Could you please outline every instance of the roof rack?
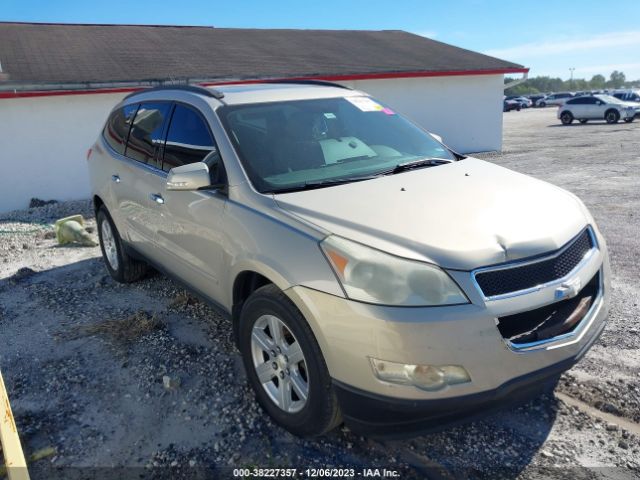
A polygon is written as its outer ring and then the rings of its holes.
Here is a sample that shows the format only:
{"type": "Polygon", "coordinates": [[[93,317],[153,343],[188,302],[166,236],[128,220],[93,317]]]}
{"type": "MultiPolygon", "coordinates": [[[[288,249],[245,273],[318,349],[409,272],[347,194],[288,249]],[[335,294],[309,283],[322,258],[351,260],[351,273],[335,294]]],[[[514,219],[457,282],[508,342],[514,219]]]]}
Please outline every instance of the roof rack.
{"type": "Polygon", "coordinates": [[[328,81],[320,80],[308,79],[280,79],[278,80],[265,80],[265,83],[275,83],[290,84],[311,85],[331,87],[341,88],[343,89],[352,90],[351,88],[340,84],[328,81]]]}
{"type": "Polygon", "coordinates": [[[143,89],[133,92],[124,98],[127,99],[136,95],[152,91],[177,90],[186,91],[214,98],[219,100],[224,98],[224,93],[218,90],[217,90],[196,85],[182,84],[176,84],[172,85],[165,85],[143,89]]]}

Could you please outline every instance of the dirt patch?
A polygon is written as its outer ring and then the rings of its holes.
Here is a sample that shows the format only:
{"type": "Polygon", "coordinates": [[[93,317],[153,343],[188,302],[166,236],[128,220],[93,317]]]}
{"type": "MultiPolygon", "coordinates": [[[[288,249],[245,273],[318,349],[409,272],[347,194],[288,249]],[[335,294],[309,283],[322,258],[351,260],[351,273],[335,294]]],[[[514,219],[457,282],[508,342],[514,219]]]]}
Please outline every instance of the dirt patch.
{"type": "Polygon", "coordinates": [[[164,328],[164,323],[154,314],[144,311],[139,311],[123,319],[110,319],[94,324],[77,326],[68,336],[69,339],[77,339],[83,337],[97,335],[103,336],[120,344],[129,344],[159,329],[164,328]]]}

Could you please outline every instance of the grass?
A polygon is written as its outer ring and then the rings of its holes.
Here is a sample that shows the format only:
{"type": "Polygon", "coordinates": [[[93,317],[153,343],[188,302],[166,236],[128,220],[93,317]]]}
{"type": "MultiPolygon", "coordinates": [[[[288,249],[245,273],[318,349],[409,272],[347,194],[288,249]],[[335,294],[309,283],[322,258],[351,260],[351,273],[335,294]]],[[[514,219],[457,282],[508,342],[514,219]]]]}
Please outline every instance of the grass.
{"type": "Polygon", "coordinates": [[[181,291],[172,299],[169,305],[171,307],[177,308],[186,307],[198,303],[198,299],[186,291],[181,291]]]}
{"type": "Polygon", "coordinates": [[[124,344],[128,344],[150,333],[163,327],[163,323],[155,314],[151,314],[145,311],[139,311],[123,319],[110,319],[94,324],[78,326],[71,338],[76,338],[99,335],[105,336],[118,343],[124,344]]]}

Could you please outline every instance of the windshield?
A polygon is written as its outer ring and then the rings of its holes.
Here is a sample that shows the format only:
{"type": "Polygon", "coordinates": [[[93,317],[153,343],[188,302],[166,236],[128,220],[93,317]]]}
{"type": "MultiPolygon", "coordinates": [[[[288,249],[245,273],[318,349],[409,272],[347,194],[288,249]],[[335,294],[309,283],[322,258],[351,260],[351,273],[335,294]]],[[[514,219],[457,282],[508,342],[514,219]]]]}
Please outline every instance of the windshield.
{"type": "Polygon", "coordinates": [[[422,159],[441,159],[452,161],[457,159],[449,150],[431,136],[389,108],[365,96],[251,104],[220,107],[218,113],[255,188],[262,193],[285,191],[318,183],[329,185],[334,182],[353,181],[388,172],[399,164],[422,159]]]}

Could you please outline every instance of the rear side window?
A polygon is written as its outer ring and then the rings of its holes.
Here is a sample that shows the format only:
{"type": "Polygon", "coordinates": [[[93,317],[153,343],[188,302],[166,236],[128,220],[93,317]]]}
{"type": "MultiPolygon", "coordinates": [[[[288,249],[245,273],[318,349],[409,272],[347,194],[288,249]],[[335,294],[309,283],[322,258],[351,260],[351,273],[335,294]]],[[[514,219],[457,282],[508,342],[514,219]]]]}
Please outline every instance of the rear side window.
{"type": "Polygon", "coordinates": [[[106,123],[103,135],[107,143],[119,154],[124,155],[125,151],[125,147],[132,120],[139,105],[129,105],[116,109],[111,115],[106,123]]]}
{"type": "Polygon", "coordinates": [[[164,126],[170,110],[171,104],[167,102],[160,102],[156,103],[142,103],[139,108],[132,123],[126,150],[125,155],[130,158],[159,168],[158,154],[163,141],[164,126]]]}
{"type": "Polygon", "coordinates": [[[178,104],[175,108],[168,131],[165,148],[163,166],[163,170],[168,171],[172,168],[201,161],[210,153],[216,150],[215,143],[207,125],[203,117],[191,108],[178,104]]]}

